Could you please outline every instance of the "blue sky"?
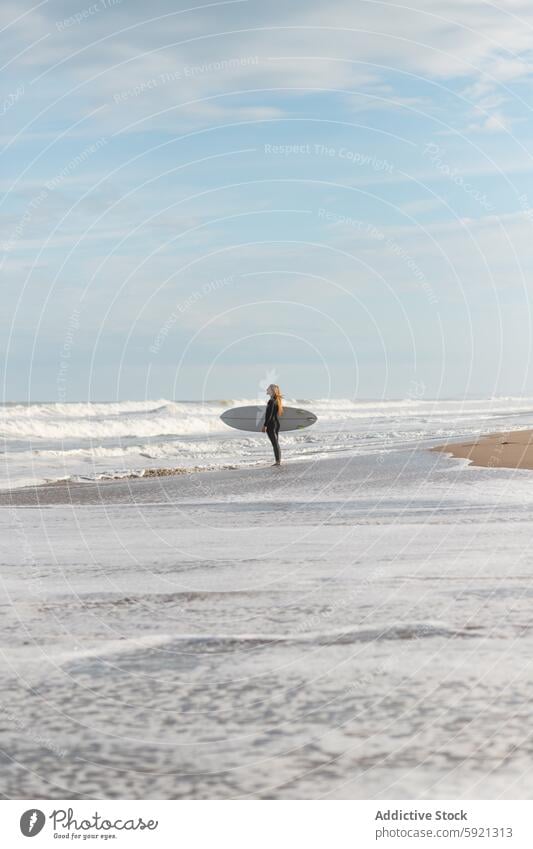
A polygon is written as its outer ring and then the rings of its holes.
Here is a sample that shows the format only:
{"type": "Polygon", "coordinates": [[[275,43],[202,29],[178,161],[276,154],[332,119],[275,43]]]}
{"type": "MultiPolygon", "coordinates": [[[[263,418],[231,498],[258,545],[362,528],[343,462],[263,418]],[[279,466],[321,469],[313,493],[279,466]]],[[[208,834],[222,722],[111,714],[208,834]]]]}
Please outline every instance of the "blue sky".
{"type": "Polygon", "coordinates": [[[520,0],[498,4],[429,0],[402,5],[390,2],[228,2],[177,6],[169,2],[43,2],[33,5],[7,0],[1,7],[2,74],[2,331],[4,400],[256,397],[265,381],[275,379],[289,397],[438,397],[454,395],[533,394],[530,370],[533,174],[531,101],[533,6],[520,0]]]}

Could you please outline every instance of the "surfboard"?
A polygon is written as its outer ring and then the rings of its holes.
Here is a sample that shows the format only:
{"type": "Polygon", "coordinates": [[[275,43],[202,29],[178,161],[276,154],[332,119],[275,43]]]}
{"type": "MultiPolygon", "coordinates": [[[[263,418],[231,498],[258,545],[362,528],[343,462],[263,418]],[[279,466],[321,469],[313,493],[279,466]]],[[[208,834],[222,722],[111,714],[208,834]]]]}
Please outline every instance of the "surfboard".
{"type": "MultiPolygon", "coordinates": [[[[220,418],[225,424],[233,428],[247,431],[260,432],[263,425],[266,409],[266,404],[233,408],[224,412],[220,418]]],[[[315,414],[299,408],[284,407],[284,411],[280,419],[280,431],[288,431],[306,428],[314,424],[318,420],[315,414]]]]}

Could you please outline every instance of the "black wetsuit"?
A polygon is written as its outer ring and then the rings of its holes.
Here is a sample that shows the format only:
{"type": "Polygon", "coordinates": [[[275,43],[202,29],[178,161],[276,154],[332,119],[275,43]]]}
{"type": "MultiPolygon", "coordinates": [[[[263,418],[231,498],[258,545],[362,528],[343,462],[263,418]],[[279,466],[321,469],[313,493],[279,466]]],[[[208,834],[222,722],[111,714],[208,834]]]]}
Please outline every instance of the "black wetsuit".
{"type": "Polygon", "coordinates": [[[264,424],[266,429],[267,434],[272,444],[273,449],[276,462],[279,463],[281,456],[280,448],[278,438],[280,427],[278,412],[278,405],[276,399],[270,399],[267,404],[264,424]]]}

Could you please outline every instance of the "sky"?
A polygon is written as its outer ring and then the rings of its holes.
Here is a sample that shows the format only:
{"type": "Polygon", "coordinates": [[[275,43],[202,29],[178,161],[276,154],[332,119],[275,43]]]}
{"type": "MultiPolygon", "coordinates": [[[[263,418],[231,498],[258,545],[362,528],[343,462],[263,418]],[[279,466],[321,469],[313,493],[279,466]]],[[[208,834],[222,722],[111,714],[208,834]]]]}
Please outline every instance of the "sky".
{"type": "Polygon", "coordinates": [[[48,0],[35,4],[4,0],[0,9],[2,71],[0,158],[2,401],[256,398],[269,382],[279,383],[288,398],[425,398],[533,394],[530,303],[533,230],[533,123],[531,111],[533,5],[525,0],[494,3],[465,0],[415,0],[408,2],[289,0],[231,0],[207,3],[123,0],[48,0]]]}

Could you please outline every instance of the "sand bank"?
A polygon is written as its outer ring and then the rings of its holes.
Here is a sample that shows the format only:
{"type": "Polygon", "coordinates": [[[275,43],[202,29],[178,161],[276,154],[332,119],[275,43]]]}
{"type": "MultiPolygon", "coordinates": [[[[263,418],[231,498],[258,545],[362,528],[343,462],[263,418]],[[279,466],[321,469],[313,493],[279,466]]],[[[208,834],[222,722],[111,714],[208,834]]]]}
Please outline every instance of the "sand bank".
{"type": "Polygon", "coordinates": [[[436,447],[432,450],[448,453],[457,458],[469,459],[472,465],[485,467],[533,469],[533,430],[520,430],[491,434],[478,438],[475,442],[449,443],[436,447]]]}

